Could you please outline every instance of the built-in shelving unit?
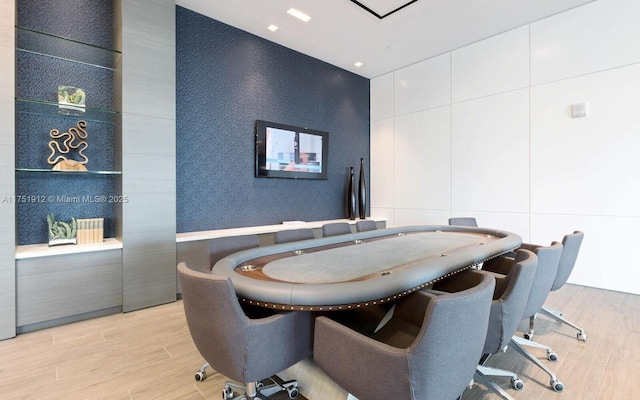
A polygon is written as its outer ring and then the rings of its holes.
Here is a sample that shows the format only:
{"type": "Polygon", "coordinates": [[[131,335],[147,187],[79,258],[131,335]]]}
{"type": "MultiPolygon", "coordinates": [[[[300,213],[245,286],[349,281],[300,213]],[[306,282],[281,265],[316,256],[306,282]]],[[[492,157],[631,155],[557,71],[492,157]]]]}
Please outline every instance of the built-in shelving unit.
{"type": "Polygon", "coordinates": [[[114,2],[92,3],[78,10],[77,3],[45,1],[37,7],[48,8],[59,16],[28,18],[27,26],[21,26],[21,7],[36,7],[30,3],[17,0],[18,14],[15,30],[16,89],[15,93],[16,143],[15,171],[16,193],[16,317],[18,333],[111,312],[122,310],[123,242],[115,238],[122,211],[118,204],[108,202],[109,198],[120,198],[121,184],[121,110],[116,108],[122,103],[116,98],[120,92],[118,75],[121,64],[121,51],[88,42],[114,42],[110,29],[114,2]],[[104,232],[106,239],[100,243],[56,246],[48,247],[46,216],[53,213],[60,220],[75,218],[104,218],[109,230],[104,232]],[[83,153],[88,159],[85,171],[53,170],[48,161],[54,153],[49,147],[50,131],[69,132],[80,124],[80,120],[86,121],[87,146],[83,153]],[[81,88],[86,92],[85,110],[70,110],[60,107],[57,96],[59,85],[81,88]],[[97,20],[77,19],[76,14],[101,18],[102,27],[109,26],[108,30],[93,29],[97,20]],[[60,26],[81,20],[79,30],[65,30],[60,26]],[[83,37],[83,41],[53,32],[59,29],[83,37]],[[63,19],[54,24],[49,23],[56,18],[63,19]]]}
{"type": "Polygon", "coordinates": [[[114,149],[118,147],[115,126],[121,117],[121,111],[116,109],[114,95],[115,74],[121,58],[120,51],[16,25],[16,61],[17,65],[16,110],[16,178],[17,196],[36,196],[44,201],[28,204],[17,203],[18,222],[17,227],[18,251],[25,245],[37,244],[45,239],[44,234],[34,229],[34,225],[43,226],[47,214],[55,213],[68,220],[71,216],[78,218],[102,217],[110,222],[108,235],[114,235],[117,210],[115,206],[99,207],[83,204],[59,204],[54,200],[65,196],[83,198],[93,195],[115,196],[118,184],[90,179],[99,176],[105,177],[121,175],[121,171],[114,167],[119,164],[114,149]],[[86,121],[90,134],[86,153],[90,153],[86,171],[66,171],[52,170],[47,161],[48,132],[54,128],[62,132],[76,125],[80,119],[86,121]],[[106,92],[91,88],[87,93],[87,103],[84,111],[74,112],[62,111],[57,101],[57,84],[86,88],[96,80],[95,88],[108,88],[106,92]],[[39,193],[47,176],[55,177],[56,183],[49,183],[46,193],[39,193]],[[84,176],[82,183],[82,196],[70,193],[81,185],[73,180],[84,176]],[[55,81],[60,75],[60,82],[55,81]]]}

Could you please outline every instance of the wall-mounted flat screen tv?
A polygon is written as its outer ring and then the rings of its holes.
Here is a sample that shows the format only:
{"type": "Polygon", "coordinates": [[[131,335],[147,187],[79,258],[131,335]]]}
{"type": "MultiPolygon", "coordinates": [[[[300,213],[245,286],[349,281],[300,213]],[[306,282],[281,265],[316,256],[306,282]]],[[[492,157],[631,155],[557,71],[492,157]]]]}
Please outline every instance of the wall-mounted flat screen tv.
{"type": "Polygon", "coordinates": [[[321,131],[265,121],[256,120],[256,150],[255,177],[306,179],[327,179],[328,155],[328,133],[321,131]]]}

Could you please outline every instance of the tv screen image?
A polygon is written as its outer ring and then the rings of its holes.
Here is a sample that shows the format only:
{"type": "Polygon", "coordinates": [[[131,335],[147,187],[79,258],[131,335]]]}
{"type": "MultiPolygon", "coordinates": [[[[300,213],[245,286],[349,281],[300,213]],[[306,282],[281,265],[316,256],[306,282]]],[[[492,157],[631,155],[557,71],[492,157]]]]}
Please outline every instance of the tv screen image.
{"type": "Polygon", "coordinates": [[[327,179],[327,169],[328,133],[326,132],[288,125],[258,120],[256,124],[256,177],[263,177],[313,179],[327,179]]]}

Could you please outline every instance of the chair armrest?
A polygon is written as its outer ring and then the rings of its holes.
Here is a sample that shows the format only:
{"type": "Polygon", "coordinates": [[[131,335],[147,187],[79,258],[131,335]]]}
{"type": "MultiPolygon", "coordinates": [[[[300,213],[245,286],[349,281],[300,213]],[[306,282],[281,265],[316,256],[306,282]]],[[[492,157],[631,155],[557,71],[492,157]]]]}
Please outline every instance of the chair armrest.
{"type": "Polygon", "coordinates": [[[273,374],[273,370],[281,371],[312,354],[313,344],[313,317],[310,312],[296,311],[288,311],[260,319],[250,320],[248,349],[247,354],[247,362],[253,366],[249,370],[253,375],[247,377],[251,380],[261,379],[273,374]],[[280,357],[274,357],[266,364],[263,359],[265,354],[278,354],[280,357]]]}

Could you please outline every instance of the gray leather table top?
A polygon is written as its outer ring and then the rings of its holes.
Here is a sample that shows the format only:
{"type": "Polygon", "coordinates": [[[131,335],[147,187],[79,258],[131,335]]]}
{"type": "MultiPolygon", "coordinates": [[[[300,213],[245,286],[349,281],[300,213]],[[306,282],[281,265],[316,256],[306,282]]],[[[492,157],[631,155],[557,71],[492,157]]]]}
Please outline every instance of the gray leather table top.
{"type": "Polygon", "coordinates": [[[328,310],[353,308],[388,301],[420,289],[437,280],[518,247],[522,241],[519,236],[509,232],[482,228],[441,226],[412,226],[371,231],[262,247],[235,253],[217,262],[211,272],[231,278],[238,296],[244,301],[265,307],[287,309],[328,310]],[[236,266],[260,266],[261,278],[241,273],[236,266]]]}

